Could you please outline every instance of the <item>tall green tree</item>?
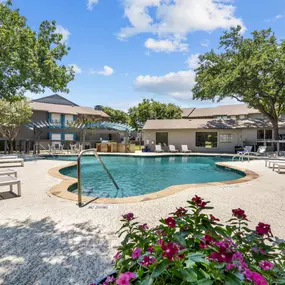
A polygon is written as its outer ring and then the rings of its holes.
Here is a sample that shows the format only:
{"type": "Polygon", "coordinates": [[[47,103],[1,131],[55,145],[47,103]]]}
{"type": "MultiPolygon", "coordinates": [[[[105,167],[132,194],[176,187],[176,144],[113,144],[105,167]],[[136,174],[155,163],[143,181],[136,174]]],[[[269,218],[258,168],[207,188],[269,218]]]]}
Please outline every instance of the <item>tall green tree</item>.
{"type": "Polygon", "coordinates": [[[12,102],[4,99],[0,99],[0,132],[4,138],[8,139],[10,147],[9,152],[13,152],[13,141],[17,136],[20,128],[22,124],[29,122],[33,112],[26,99],[18,100],[12,102]]]}
{"type": "Polygon", "coordinates": [[[126,124],[129,122],[129,118],[128,114],[123,111],[111,108],[112,107],[103,107],[103,111],[110,117],[110,121],[113,122],[119,123],[126,124]]]}
{"type": "Polygon", "coordinates": [[[274,131],[274,139],[279,140],[279,134],[278,121],[280,116],[285,110],[285,40],[278,41],[271,29],[258,31],[254,31],[251,38],[246,38],[241,35],[241,27],[237,27],[225,32],[220,41],[221,52],[212,51],[200,56],[200,65],[196,70],[196,84],[193,90],[193,95],[194,99],[200,99],[204,100],[215,99],[221,100],[227,97],[246,103],[251,107],[257,109],[270,120],[274,131]]]}
{"type": "Polygon", "coordinates": [[[62,35],[56,33],[56,23],[47,21],[42,22],[37,31],[33,31],[26,23],[26,18],[20,15],[19,10],[13,10],[10,0],[7,4],[0,4],[0,98],[12,99],[16,97],[22,97],[28,91],[35,93],[39,93],[43,92],[45,88],[49,88],[54,92],[68,92],[67,85],[70,81],[74,79],[74,72],[72,69],[59,64],[63,57],[68,54],[69,49],[62,40],[62,35]]]}
{"type": "Polygon", "coordinates": [[[161,103],[157,101],[146,99],[144,99],[140,104],[139,102],[138,106],[130,108],[128,111],[129,117],[129,121],[131,126],[137,129],[143,127],[147,120],[154,119],[181,119],[182,115],[182,111],[180,107],[179,107],[174,104],[167,104],[161,103]]]}

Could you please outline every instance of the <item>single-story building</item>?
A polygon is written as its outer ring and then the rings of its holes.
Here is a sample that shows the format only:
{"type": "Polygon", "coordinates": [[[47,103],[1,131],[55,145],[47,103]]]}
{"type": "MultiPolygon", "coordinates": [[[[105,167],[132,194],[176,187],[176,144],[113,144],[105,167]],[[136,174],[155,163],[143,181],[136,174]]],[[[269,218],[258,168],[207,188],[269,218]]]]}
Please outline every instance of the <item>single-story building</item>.
{"type": "MultiPolygon", "coordinates": [[[[182,145],[188,145],[189,149],[195,152],[235,153],[235,147],[239,146],[252,145],[256,151],[258,146],[266,144],[268,148],[274,150],[274,144],[267,141],[273,139],[273,132],[271,124],[258,110],[250,109],[245,104],[238,105],[222,106],[214,108],[201,108],[202,110],[195,108],[188,108],[183,110],[183,119],[169,120],[148,120],[143,128],[145,145],[153,149],[156,144],[161,144],[162,146],[175,145],[179,151],[182,145]]],[[[281,117],[279,122],[280,132],[280,140],[285,140],[285,118],[281,117]]],[[[285,150],[285,143],[280,143],[280,150],[285,150]]]]}

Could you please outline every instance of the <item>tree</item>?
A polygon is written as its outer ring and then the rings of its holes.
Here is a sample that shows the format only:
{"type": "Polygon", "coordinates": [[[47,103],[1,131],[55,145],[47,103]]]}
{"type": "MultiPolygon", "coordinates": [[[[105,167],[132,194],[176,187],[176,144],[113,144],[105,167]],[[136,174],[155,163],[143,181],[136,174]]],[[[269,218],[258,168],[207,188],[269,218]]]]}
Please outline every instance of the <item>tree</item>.
{"type": "Polygon", "coordinates": [[[74,79],[74,71],[70,68],[58,64],[67,53],[69,49],[62,40],[62,35],[56,33],[56,25],[55,21],[51,22],[47,21],[42,22],[37,32],[33,31],[26,23],[26,18],[20,15],[18,10],[12,10],[10,0],[8,4],[0,4],[0,94],[0,98],[11,99],[18,97],[22,97],[28,91],[35,93],[39,93],[43,92],[45,88],[49,88],[54,92],[68,92],[67,85],[70,81],[74,79]]]}
{"type": "Polygon", "coordinates": [[[123,124],[127,124],[129,122],[129,118],[128,114],[120,110],[115,109],[108,107],[103,107],[103,111],[110,117],[111,122],[121,123],[123,124]]]}
{"type": "Polygon", "coordinates": [[[211,100],[217,99],[219,101],[227,97],[233,98],[241,102],[247,103],[251,107],[259,110],[262,114],[268,118],[272,125],[274,132],[274,139],[279,141],[279,135],[278,120],[280,116],[285,110],[285,40],[278,42],[275,35],[271,29],[258,31],[254,31],[251,38],[244,38],[241,34],[241,28],[240,26],[224,33],[220,40],[220,48],[224,48],[220,54],[212,51],[200,56],[200,64],[196,71],[196,84],[193,90],[193,95],[194,99],[211,100]]]}
{"type": "Polygon", "coordinates": [[[0,102],[0,132],[3,136],[3,137],[8,139],[10,146],[9,151],[12,152],[13,150],[13,142],[17,135],[22,124],[29,122],[33,112],[26,99],[18,100],[12,102],[7,100],[1,99],[0,102]]]}
{"type": "Polygon", "coordinates": [[[181,119],[182,115],[182,111],[181,108],[173,104],[167,104],[161,103],[157,101],[146,99],[145,99],[140,103],[139,103],[137,107],[133,107],[128,110],[128,112],[130,120],[130,125],[135,128],[137,129],[143,127],[147,120],[153,119],[181,119]]]}

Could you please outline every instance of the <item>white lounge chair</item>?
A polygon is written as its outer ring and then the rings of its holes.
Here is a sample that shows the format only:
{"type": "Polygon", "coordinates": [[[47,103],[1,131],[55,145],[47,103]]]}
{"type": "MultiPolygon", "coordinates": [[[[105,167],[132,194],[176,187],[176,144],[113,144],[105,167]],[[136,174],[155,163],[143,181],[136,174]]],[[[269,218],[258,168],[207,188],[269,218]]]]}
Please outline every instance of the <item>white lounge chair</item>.
{"type": "Polygon", "coordinates": [[[279,163],[274,163],[273,166],[273,170],[274,172],[277,167],[278,171],[278,175],[279,174],[281,173],[281,169],[285,169],[285,162],[281,163],[283,162],[277,162],[279,163]]]}
{"type": "Polygon", "coordinates": [[[176,153],[178,152],[178,149],[177,151],[174,145],[169,145],[169,152],[176,153]]]}
{"type": "MultiPolygon", "coordinates": [[[[0,164],[9,164],[9,165],[13,164],[14,166],[14,163],[20,163],[20,167],[21,165],[23,168],[24,164],[24,159],[20,158],[13,158],[9,159],[5,158],[6,159],[0,159],[0,164]]],[[[3,167],[8,167],[4,165],[3,167]]],[[[16,166],[18,166],[17,164],[16,166]]]]}
{"type": "Polygon", "coordinates": [[[181,145],[181,152],[186,153],[191,153],[192,151],[188,149],[188,146],[186,145],[181,145]]]}
{"type": "Polygon", "coordinates": [[[252,148],[252,146],[245,146],[243,151],[238,151],[237,154],[242,155],[249,154],[251,152],[252,148]]]}
{"type": "Polygon", "coordinates": [[[14,175],[15,178],[17,178],[17,171],[10,169],[6,169],[4,170],[0,170],[0,176],[9,176],[14,175]]]}
{"type": "Polygon", "coordinates": [[[258,156],[266,155],[267,146],[259,146],[258,150],[255,152],[251,152],[250,150],[249,155],[253,155],[258,156]]]}
{"type": "Polygon", "coordinates": [[[161,145],[155,145],[155,152],[162,153],[160,152],[164,152],[163,151],[161,147],[161,145]]]}
{"type": "Polygon", "coordinates": [[[18,195],[19,196],[21,196],[21,181],[17,178],[7,175],[9,176],[0,176],[0,186],[10,186],[10,192],[13,192],[13,185],[17,185],[18,195]]]}
{"type": "Polygon", "coordinates": [[[19,157],[16,155],[0,155],[0,159],[15,159],[19,157]]]}

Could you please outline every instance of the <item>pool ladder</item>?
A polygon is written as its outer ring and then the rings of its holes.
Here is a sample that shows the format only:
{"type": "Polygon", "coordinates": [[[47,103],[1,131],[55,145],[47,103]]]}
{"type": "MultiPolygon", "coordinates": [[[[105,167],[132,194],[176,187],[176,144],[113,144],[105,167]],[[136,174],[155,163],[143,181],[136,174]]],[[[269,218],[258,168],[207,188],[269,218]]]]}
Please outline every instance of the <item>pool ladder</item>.
{"type": "Polygon", "coordinates": [[[77,168],[78,186],[78,205],[79,207],[83,207],[84,205],[82,202],[82,194],[81,175],[81,159],[84,153],[91,152],[93,152],[95,156],[98,160],[109,177],[116,188],[118,191],[119,189],[119,188],[116,182],[107,168],[99,156],[96,150],[97,149],[88,149],[80,152],[77,159],[77,168]]]}

